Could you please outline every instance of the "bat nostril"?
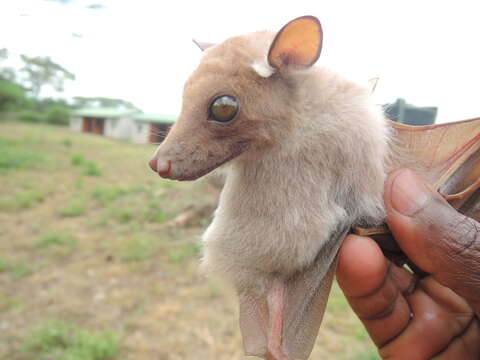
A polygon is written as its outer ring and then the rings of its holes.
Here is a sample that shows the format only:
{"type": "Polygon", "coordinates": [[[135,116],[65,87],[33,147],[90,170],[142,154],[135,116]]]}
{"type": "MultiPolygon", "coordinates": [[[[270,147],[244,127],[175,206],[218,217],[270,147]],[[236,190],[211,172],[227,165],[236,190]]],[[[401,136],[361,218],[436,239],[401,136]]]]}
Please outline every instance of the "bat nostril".
{"type": "Polygon", "coordinates": [[[150,160],[149,163],[150,168],[155,172],[157,172],[158,160],[155,158],[154,158],[150,160]]]}
{"type": "Polygon", "coordinates": [[[171,174],[170,174],[172,166],[172,161],[170,160],[164,160],[160,158],[156,157],[155,157],[149,161],[149,165],[152,170],[157,173],[162,177],[167,178],[169,178],[171,174]]]}
{"type": "Polygon", "coordinates": [[[158,162],[157,170],[156,170],[158,174],[162,177],[167,178],[169,177],[172,166],[172,161],[170,160],[169,160],[162,162],[158,162]]]}

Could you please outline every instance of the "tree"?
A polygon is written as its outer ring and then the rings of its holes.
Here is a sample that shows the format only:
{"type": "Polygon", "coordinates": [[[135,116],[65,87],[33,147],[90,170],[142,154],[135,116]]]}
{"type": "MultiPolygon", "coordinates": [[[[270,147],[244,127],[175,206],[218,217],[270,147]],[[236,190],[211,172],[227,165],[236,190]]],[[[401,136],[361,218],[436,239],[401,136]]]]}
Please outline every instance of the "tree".
{"type": "MultiPolygon", "coordinates": [[[[0,111],[5,111],[14,109],[20,107],[25,104],[26,100],[26,89],[20,85],[15,82],[15,74],[13,69],[6,67],[2,65],[0,68],[0,111]]],[[[0,50],[0,62],[8,59],[9,53],[5,47],[0,50]]]]}
{"type": "Polygon", "coordinates": [[[56,63],[49,57],[31,57],[24,55],[20,55],[24,63],[24,67],[19,70],[26,74],[28,82],[30,86],[30,90],[34,98],[38,98],[43,86],[48,85],[52,86],[55,90],[60,92],[63,91],[64,82],[67,80],[75,80],[75,75],[56,63]]]}
{"type": "MultiPolygon", "coordinates": [[[[44,58],[40,57],[32,58],[22,55],[22,59],[25,63],[25,67],[21,71],[27,73],[31,89],[29,89],[17,83],[14,69],[3,66],[0,66],[0,112],[7,112],[15,115],[16,119],[33,122],[46,122],[54,124],[63,125],[67,124],[70,117],[71,108],[64,99],[56,99],[48,98],[38,99],[38,96],[43,85],[49,84],[59,91],[63,88],[63,81],[74,78],[73,74],[54,62],[49,58],[44,58]],[[36,99],[26,95],[29,90],[37,97],[36,99]]],[[[9,57],[8,49],[0,49],[0,64],[9,57]]]]}
{"type": "Polygon", "coordinates": [[[104,9],[105,7],[104,5],[96,3],[86,6],[86,8],[94,10],[104,9]]]}
{"type": "MultiPolygon", "coordinates": [[[[8,81],[14,82],[15,80],[15,72],[12,68],[6,67],[2,65],[1,67],[0,65],[0,77],[3,79],[10,80],[8,81]]],[[[8,49],[4,48],[0,49],[0,63],[5,60],[8,59],[9,55],[8,49]]]]}
{"type": "Polygon", "coordinates": [[[7,49],[6,48],[2,48],[1,50],[0,48],[0,60],[2,60],[7,59],[9,54],[7,49]]]}
{"type": "Polygon", "coordinates": [[[26,90],[21,86],[8,79],[3,77],[0,74],[0,111],[5,111],[17,109],[19,108],[27,102],[27,99],[25,95],[26,90]]]}
{"type": "Polygon", "coordinates": [[[73,1],[71,0],[48,0],[46,1],[57,2],[65,5],[70,3],[73,1]]]}

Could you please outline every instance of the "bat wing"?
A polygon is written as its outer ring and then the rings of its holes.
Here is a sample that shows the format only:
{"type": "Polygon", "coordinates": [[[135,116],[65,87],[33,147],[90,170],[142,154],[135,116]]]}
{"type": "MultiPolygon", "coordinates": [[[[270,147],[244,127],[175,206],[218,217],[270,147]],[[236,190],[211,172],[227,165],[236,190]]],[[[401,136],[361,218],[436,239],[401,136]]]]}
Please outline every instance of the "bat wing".
{"type": "MultiPolygon", "coordinates": [[[[421,163],[424,171],[424,177],[456,208],[477,218],[480,214],[472,214],[472,206],[470,200],[480,187],[480,118],[452,123],[415,127],[391,122],[401,145],[407,148],[410,156],[421,163]],[[463,205],[469,205],[468,209],[463,205]]],[[[478,211],[478,207],[473,206],[478,211]]]]}
{"type": "MultiPolygon", "coordinates": [[[[308,358],[312,350],[322,320],[335,271],[337,253],[343,239],[349,231],[348,227],[334,234],[318,255],[315,261],[309,268],[299,272],[285,281],[285,287],[283,321],[281,337],[281,347],[288,360],[303,360],[308,358]]],[[[246,354],[266,358],[270,360],[279,360],[284,358],[271,356],[268,351],[268,334],[273,315],[269,309],[267,298],[256,298],[247,293],[240,293],[240,325],[246,354]]]]}
{"type": "MultiPolygon", "coordinates": [[[[453,206],[461,212],[470,217],[480,221],[480,118],[457,122],[427,126],[412,126],[391,122],[391,126],[395,132],[395,136],[400,146],[406,149],[409,157],[419,164],[424,178],[453,206]]],[[[376,228],[367,228],[354,227],[353,232],[360,235],[373,237],[380,245],[388,257],[400,264],[406,262],[415,268],[397,246],[386,225],[376,228]]],[[[418,275],[426,275],[420,271],[418,275]]]]}
{"type": "MultiPolygon", "coordinates": [[[[307,359],[312,351],[323,317],[335,272],[337,247],[332,255],[331,264],[324,264],[319,260],[308,270],[299,274],[288,282],[287,303],[285,325],[283,335],[283,343],[287,354],[291,354],[291,359],[307,359]]],[[[346,234],[336,242],[339,246],[346,234]]]]}

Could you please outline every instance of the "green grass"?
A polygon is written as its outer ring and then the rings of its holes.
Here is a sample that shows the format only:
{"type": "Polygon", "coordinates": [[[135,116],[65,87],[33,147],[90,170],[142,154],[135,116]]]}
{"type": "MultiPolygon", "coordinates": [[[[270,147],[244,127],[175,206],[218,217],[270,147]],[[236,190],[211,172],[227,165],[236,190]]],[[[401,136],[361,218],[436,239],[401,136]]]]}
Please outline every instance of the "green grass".
{"type": "Polygon", "coordinates": [[[76,166],[83,165],[86,161],[86,159],[84,155],[82,154],[73,154],[70,161],[72,165],[76,166]]]}
{"type": "Polygon", "coordinates": [[[368,351],[361,353],[353,360],[381,360],[381,359],[376,350],[368,350],[368,351]]]}
{"type": "Polygon", "coordinates": [[[180,246],[169,251],[168,256],[169,260],[173,263],[177,264],[181,264],[190,259],[196,256],[200,253],[201,247],[200,243],[187,243],[180,246]]]}
{"type": "Polygon", "coordinates": [[[50,193],[48,190],[42,189],[27,189],[18,191],[13,194],[8,194],[4,197],[0,197],[0,211],[9,212],[16,212],[28,209],[44,201],[50,193]]]}
{"type": "Polygon", "coordinates": [[[51,232],[38,239],[36,245],[42,248],[57,247],[71,247],[75,246],[76,242],[72,235],[68,233],[62,232],[51,232]]]}
{"type": "Polygon", "coordinates": [[[113,186],[98,186],[94,189],[92,193],[92,197],[98,200],[102,205],[106,205],[120,198],[128,193],[128,191],[125,187],[117,186],[111,185],[113,186]]]}
{"type": "Polygon", "coordinates": [[[80,178],[76,179],[73,185],[73,186],[75,190],[79,190],[83,189],[84,185],[84,181],[83,178],[80,178]]]}
{"type": "Polygon", "coordinates": [[[65,147],[70,148],[72,147],[73,143],[71,139],[64,139],[64,141],[63,139],[61,143],[65,146],[65,147]]]}
{"type": "Polygon", "coordinates": [[[83,175],[92,176],[101,176],[103,172],[101,167],[95,162],[87,159],[84,155],[79,153],[76,153],[71,156],[70,161],[70,162],[73,166],[77,166],[82,167],[82,173],[83,175]]]}
{"type": "Polygon", "coordinates": [[[76,217],[81,216],[85,214],[87,210],[86,200],[84,198],[80,197],[75,197],[69,201],[65,204],[59,210],[59,214],[63,217],[76,217]]]}
{"type": "Polygon", "coordinates": [[[44,201],[48,194],[48,191],[44,190],[37,189],[33,189],[31,190],[22,192],[17,194],[16,196],[16,200],[20,209],[24,209],[29,208],[35,204],[44,201]]]}
{"type": "Polygon", "coordinates": [[[121,258],[126,261],[133,262],[137,262],[149,259],[154,256],[156,249],[157,251],[159,240],[151,236],[135,236],[124,242],[122,249],[122,254],[121,258]]]}
{"type": "Polygon", "coordinates": [[[15,278],[20,279],[29,276],[33,273],[33,266],[25,261],[24,260],[14,261],[3,256],[0,256],[0,273],[12,273],[15,278]]]}
{"type": "Polygon", "coordinates": [[[342,296],[337,296],[339,297],[334,297],[329,299],[329,310],[334,313],[340,312],[339,313],[343,312],[349,308],[349,306],[347,300],[342,296]]]}
{"type": "Polygon", "coordinates": [[[22,308],[25,304],[25,302],[21,299],[17,297],[13,296],[7,296],[9,295],[0,297],[0,311],[7,311],[11,309],[18,309],[22,308]]]}
{"type": "Polygon", "coordinates": [[[31,265],[27,265],[26,262],[21,262],[15,263],[10,266],[10,270],[14,275],[17,279],[19,279],[32,275],[34,271],[33,270],[31,265]]]}
{"type": "Polygon", "coordinates": [[[215,283],[211,281],[208,284],[208,292],[209,296],[213,298],[217,297],[221,294],[221,290],[219,286],[215,283]]]}
{"type": "Polygon", "coordinates": [[[28,168],[36,168],[44,162],[45,158],[40,153],[27,148],[23,145],[28,140],[16,140],[0,137],[0,173],[3,172],[28,168]]]}
{"type": "Polygon", "coordinates": [[[101,176],[103,173],[102,168],[96,163],[92,161],[87,161],[84,165],[83,174],[89,176],[101,176]]]}
{"type": "Polygon", "coordinates": [[[92,197],[108,208],[108,214],[105,214],[103,222],[111,220],[121,224],[133,222],[139,223],[162,224],[173,218],[173,214],[165,211],[161,208],[161,201],[155,200],[139,201],[139,197],[131,196],[142,192],[137,188],[128,189],[121,187],[113,187],[110,189],[102,188],[98,188],[92,193],[92,197]]]}
{"type": "Polygon", "coordinates": [[[119,352],[120,337],[117,333],[107,331],[103,332],[83,329],[69,323],[60,321],[47,321],[39,327],[32,330],[25,338],[23,342],[24,353],[31,359],[80,360],[106,360],[115,359],[119,352]]]}
{"type": "Polygon", "coordinates": [[[111,210],[111,214],[114,220],[115,220],[120,223],[126,223],[132,221],[135,217],[135,210],[127,208],[119,207],[112,207],[111,210]]]}
{"type": "Polygon", "coordinates": [[[140,216],[143,220],[152,223],[163,223],[171,219],[172,215],[164,211],[161,207],[161,200],[157,199],[158,198],[154,198],[149,200],[147,204],[145,204],[145,208],[141,211],[140,216]]]}
{"type": "Polygon", "coordinates": [[[9,270],[11,265],[10,260],[3,256],[0,256],[0,273],[5,272],[9,270]]]}
{"type": "Polygon", "coordinates": [[[357,339],[361,341],[365,341],[369,339],[369,336],[367,332],[364,327],[360,325],[356,330],[354,333],[354,335],[357,339]]]}

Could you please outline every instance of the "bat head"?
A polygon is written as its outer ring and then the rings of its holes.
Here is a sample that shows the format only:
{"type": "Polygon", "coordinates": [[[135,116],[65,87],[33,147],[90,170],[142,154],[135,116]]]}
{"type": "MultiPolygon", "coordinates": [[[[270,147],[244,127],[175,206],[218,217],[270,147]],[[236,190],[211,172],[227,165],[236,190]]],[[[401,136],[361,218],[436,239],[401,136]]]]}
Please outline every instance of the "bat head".
{"type": "Polygon", "coordinates": [[[179,117],[164,141],[159,147],[150,163],[151,168],[162,177],[179,180],[195,180],[223,164],[234,159],[245,159],[256,150],[272,146],[287,138],[292,125],[292,114],[295,110],[297,100],[291,96],[293,83],[289,80],[294,73],[307,69],[316,62],[320,54],[322,43],[322,31],[319,21],[311,16],[305,16],[289,22],[276,34],[269,32],[258,32],[243,36],[231,38],[218,45],[195,42],[205,53],[200,64],[187,81],[184,88],[182,109],[179,117]]]}

